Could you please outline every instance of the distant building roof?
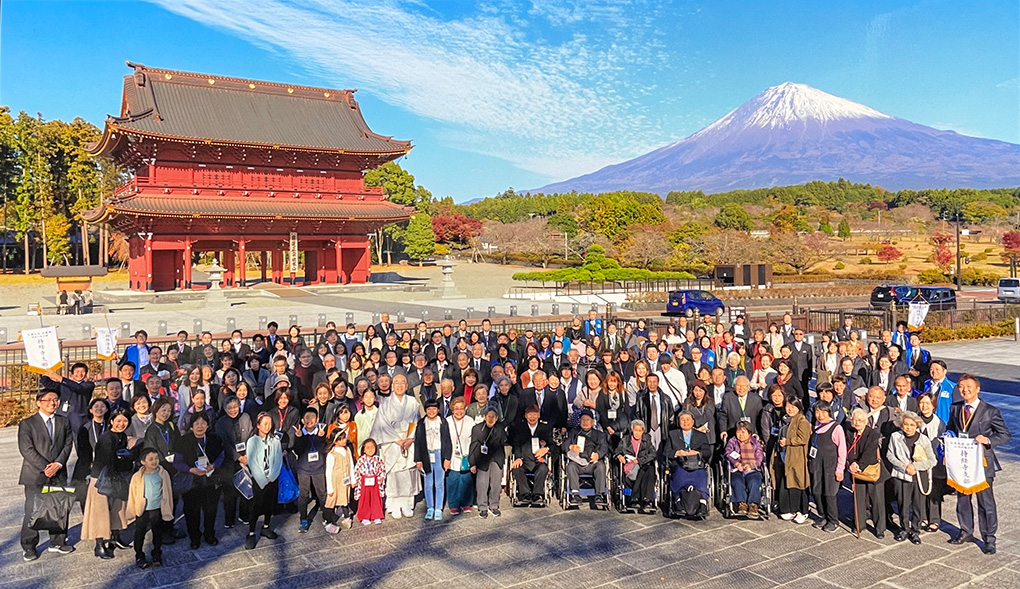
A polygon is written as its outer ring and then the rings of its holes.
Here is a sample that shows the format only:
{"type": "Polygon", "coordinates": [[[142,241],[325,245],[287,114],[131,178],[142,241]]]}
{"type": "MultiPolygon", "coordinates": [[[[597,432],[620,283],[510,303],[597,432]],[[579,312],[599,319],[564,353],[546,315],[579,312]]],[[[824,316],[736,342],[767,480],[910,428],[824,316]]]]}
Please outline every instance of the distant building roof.
{"type": "Polygon", "coordinates": [[[345,219],[389,222],[408,219],[409,209],[388,201],[339,200],[334,198],[315,199],[269,198],[213,198],[137,194],[108,202],[102,207],[83,212],[82,217],[90,223],[105,222],[112,214],[123,214],[150,217],[272,219],[282,217],[300,219],[345,219]]]}
{"type": "Polygon", "coordinates": [[[406,154],[412,147],[409,141],[400,141],[372,132],[366,124],[352,90],[335,90],[152,68],[129,62],[135,73],[125,76],[120,116],[107,118],[103,138],[89,149],[93,153],[110,155],[124,135],[233,146],[396,156],[406,154]]]}
{"type": "Polygon", "coordinates": [[[49,266],[41,270],[41,276],[47,278],[67,278],[86,277],[105,276],[108,272],[106,267],[97,265],[91,265],[89,266],[49,266]]]}

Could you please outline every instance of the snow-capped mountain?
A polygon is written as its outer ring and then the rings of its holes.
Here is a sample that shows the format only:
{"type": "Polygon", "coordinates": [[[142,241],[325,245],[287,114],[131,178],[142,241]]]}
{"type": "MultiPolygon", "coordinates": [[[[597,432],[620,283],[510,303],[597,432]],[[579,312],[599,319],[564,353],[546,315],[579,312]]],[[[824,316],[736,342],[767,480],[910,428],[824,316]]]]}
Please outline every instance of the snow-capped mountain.
{"type": "Polygon", "coordinates": [[[787,82],[765,91],[713,123],[682,140],[620,164],[611,165],[593,173],[543,187],[534,192],[638,190],[656,192],[663,195],[672,190],[702,190],[708,193],[844,178],[851,181],[879,185],[891,190],[948,187],[990,188],[1020,185],[1020,145],[966,136],[913,123],[804,85],[787,82]]]}

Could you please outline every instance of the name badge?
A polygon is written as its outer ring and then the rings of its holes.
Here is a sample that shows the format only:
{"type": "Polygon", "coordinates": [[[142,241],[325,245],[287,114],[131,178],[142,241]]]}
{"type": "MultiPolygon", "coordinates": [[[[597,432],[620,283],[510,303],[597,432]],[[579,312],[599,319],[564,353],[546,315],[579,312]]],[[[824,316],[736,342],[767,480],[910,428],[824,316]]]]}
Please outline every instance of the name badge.
{"type": "Polygon", "coordinates": [[[576,444],[579,448],[579,453],[584,451],[585,447],[586,439],[584,436],[578,436],[576,444]]]}
{"type": "Polygon", "coordinates": [[[368,476],[370,477],[364,477],[363,480],[363,485],[366,487],[374,487],[376,484],[376,477],[372,476],[368,476]]]}
{"type": "Polygon", "coordinates": [[[62,411],[65,412],[65,413],[69,411],[69,402],[67,401],[65,401],[62,406],[62,411]]]}
{"type": "Polygon", "coordinates": [[[351,481],[350,477],[344,477],[343,481],[342,482],[343,485],[348,486],[350,485],[351,481]]]}
{"type": "Polygon", "coordinates": [[[308,453],[308,462],[317,462],[319,459],[319,453],[316,451],[312,451],[308,453]]]}
{"type": "Polygon", "coordinates": [[[436,454],[430,451],[429,456],[431,464],[435,465],[437,461],[436,454]]]}
{"type": "Polygon", "coordinates": [[[607,410],[607,415],[608,419],[616,419],[617,414],[616,410],[609,409],[611,410],[607,410]]]}
{"type": "Polygon", "coordinates": [[[488,453],[488,447],[486,444],[482,444],[480,450],[480,451],[482,454],[487,455],[488,453]]]}
{"type": "Polygon", "coordinates": [[[246,444],[243,442],[239,442],[235,444],[235,451],[239,453],[245,452],[246,450],[246,444]]]}
{"type": "Polygon", "coordinates": [[[774,436],[778,436],[780,432],[780,428],[775,426],[771,428],[771,435],[774,436]]]}
{"type": "Polygon", "coordinates": [[[959,438],[966,439],[970,438],[969,434],[968,434],[964,432],[961,432],[957,434],[958,439],[959,438]]]}
{"type": "Polygon", "coordinates": [[[197,468],[203,470],[207,470],[209,465],[209,461],[207,457],[203,456],[198,458],[196,464],[197,468]]]}
{"type": "Polygon", "coordinates": [[[817,454],[817,448],[812,446],[809,450],[809,458],[813,459],[816,458],[817,454]]]}
{"type": "Polygon", "coordinates": [[[732,451],[729,455],[730,458],[734,460],[739,460],[740,456],[740,452],[738,451],[732,451]]]}
{"type": "Polygon", "coordinates": [[[174,453],[170,453],[165,456],[165,461],[169,463],[173,463],[175,459],[175,455],[174,453]]]}
{"type": "Polygon", "coordinates": [[[284,436],[284,432],[282,430],[278,430],[275,435],[278,439],[282,440],[284,436]]]}

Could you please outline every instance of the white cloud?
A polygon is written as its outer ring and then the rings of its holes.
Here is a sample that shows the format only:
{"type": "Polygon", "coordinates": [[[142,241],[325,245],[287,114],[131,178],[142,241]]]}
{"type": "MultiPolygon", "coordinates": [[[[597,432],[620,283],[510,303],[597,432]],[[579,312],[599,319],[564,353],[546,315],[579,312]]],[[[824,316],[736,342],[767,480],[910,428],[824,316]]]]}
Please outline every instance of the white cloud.
{"type": "MultiPolygon", "coordinates": [[[[559,3],[551,0],[534,0],[521,11],[487,7],[474,14],[447,20],[425,4],[407,1],[307,0],[153,0],[169,11],[231,33],[254,44],[289,54],[303,67],[345,87],[356,86],[414,114],[436,122],[458,148],[499,157],[525,169],[559,179],[640,154],[669,141],[671,137],[641,115],[637,101],[647,89],[628,83],[628,69],[655,67],[658,53],[640,55],[631,48],[643,46],[633,39],[656,36],[654,6],[644,6],[630,19],[625,0],[559,3]],[[602,26],[574,32],[557,29],[556,41],[546,41],[527,25],[528,19],[541,18],[556,26],[597,19],[602,26]]],[[[374,121],[380,132],[397,133],[374,121]]]]}

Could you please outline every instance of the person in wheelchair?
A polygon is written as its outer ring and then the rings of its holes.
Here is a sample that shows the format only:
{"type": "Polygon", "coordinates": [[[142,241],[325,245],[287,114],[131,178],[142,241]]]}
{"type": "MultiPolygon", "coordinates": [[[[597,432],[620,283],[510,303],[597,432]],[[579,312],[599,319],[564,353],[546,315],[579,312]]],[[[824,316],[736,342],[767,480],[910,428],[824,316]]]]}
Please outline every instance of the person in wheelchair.
{"type": "Polygon", "coordinates": [[[682,411],[679,417],[679,429],[670,430],[662,453],[672,464],[669,483],[675,511],[691,516],[705,518],[708,514],[708,502],[710,495],[708,485],[708,467],[713,454],[712,445],[705,433],[694,429],[694,416],[688,411],[682,411]],[[685,509],[685,490],[691,488],[700,494],[699,504],[694,513],[689,509],[685,509]]]}
{"type": "Polygon", "coordinates": [[[657,475],[655,462],[656,452],[652,444],[650,436],[646,435],[644,422],[638,419],[631,422],[630,427],[630,435],[623,437],[617,447],[615,453],[616,458],[622,466],[622,484],[632,489],[632,501],[640,513],[655,513],[655,484],[657,475]]]}
{"type": "Polygon", "coordinates": [[[608,502],[606,485],[607,467],[603,459],[609,452],[606,434],[599,430],[594,429],[595,421],[593,412],[586,407],[580,414],[580,425],[569,432],[561,447],[566,459],[565,471],[568,482],[568,497],[570,505],[579,505],[582,500],[580,493],[580,474],[594,475],[595,497],[596,505],[601,508],[608,507],[608,502]]]}
{"type": "Polygon", "coordinates": [[[513,453],[514,459],[511,463],[511,473],[516,484],[517,495],[514,505],[523,506],[530,505],[542,508],[546,503],[545,491],[553,445],[551,426],[539,421],[541,410],[536,403],[525,408],[525,422],[517,425],[513,437],[513,453]],[[532,475],[529,481],[528,473],[532,475]]]}
{"type": "Polygon", "coordinates": [[[734,513],[747,516],[752,519],[758,519],[763,477],[760,469],[764,461],[764,451],[761,443],[757,436],[752,435],[750,423],[746,421],[740,421],[736,426],[734,437],[729,439],[725,448],[725,457],[730,466],[729,484],[732,492],[731,501],[734,513]]]}

